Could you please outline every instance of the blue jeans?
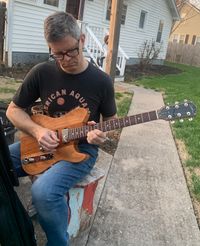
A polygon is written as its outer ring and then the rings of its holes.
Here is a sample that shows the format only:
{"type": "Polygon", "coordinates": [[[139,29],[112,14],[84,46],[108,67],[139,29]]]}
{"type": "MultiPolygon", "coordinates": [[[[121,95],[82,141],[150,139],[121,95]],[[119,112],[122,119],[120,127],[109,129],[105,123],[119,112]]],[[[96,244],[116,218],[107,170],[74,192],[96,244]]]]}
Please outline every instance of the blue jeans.
{"type": "MultiPolygon", "coordinates": [[[[67,232],[68,222],[68,207],[65,194],[78,182],[80,181],[90,172],[94,165],[98,154],[98,147],[94,145],[86,144],[80,144],[79,147],[80,152],[88,153],[90,157],[82,162],[77,164],[73,164],[69,162],[65,161],[60,161],[55,164],[47,170],[33,183],[32,188],[32,195],[33,203],[38,213],[38,218],[41,225],[46,234],[48,242],[47,241],[47,246],[65,246],[69,245],[69,237],[67,232]]],[[[18,142],[9,146],[12,160],[15,169],[19,177],[28,176],[23,170],[21,166],[20,155],[20,143],[18,142]]]]}

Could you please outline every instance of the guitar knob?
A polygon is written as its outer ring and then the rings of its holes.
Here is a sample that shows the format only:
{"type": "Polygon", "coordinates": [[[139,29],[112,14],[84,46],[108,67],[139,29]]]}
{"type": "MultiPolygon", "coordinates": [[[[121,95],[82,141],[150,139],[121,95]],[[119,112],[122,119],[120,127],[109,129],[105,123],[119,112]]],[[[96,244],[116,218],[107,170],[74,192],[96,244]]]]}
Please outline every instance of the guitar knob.
{"type": "Polygon", "coordinates": [[[184,119],[180,119],[179,122],[182,123],[184,122],[184,119]]]}
{"type": "Polygon", "coordinates": [[[189,121],[192,121],[193,119],[194,118],[189,118],[189,121]]]}

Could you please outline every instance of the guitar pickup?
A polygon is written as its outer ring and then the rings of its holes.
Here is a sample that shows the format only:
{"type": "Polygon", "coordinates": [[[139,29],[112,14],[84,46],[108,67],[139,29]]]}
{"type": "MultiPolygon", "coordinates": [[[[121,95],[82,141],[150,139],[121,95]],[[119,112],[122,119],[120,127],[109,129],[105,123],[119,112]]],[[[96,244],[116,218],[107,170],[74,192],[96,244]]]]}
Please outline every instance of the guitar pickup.
{"type": "Polygon", "coordinates": [[[62,130],[62,142],[65,143],[69,142],[69,130],[66,128],[62,130]]]}
{"type": "Polygon", "coordinates": [[[44,161],[52,159],[54,157],[53,153],[47,153],[49,154],[44,154],[39,156],[29,157],[22,160],[22,164],[26,165],[29,164],[35,163],[40,161],[44,161]]]}

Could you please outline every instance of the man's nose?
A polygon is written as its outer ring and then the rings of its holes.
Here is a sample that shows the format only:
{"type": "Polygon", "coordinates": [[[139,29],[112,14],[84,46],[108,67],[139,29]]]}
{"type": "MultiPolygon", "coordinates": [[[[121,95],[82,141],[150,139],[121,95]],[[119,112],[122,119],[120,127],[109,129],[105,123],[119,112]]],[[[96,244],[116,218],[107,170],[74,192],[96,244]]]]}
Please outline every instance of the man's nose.
{"type": "Polygon", "coordinates": [[[67,61],[71,60],[72,57],[71,57],[66,54],[64,54],[63,60],[67,61]]]}

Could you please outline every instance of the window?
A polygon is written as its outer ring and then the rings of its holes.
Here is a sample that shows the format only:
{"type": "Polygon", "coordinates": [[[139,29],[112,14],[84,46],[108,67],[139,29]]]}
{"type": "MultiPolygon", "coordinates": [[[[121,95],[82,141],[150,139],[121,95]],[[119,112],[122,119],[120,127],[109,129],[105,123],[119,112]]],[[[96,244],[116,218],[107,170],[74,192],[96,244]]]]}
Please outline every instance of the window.
{"type": "Polygon", "coordinates": [[[147,13],[147,12],[142,10],[140,15],[139,26],[140,29],[143,29],[145,24],[147,13]]]}
{"type": "Polygon", "coordinates": [[[158,31],[157,34],[156,42],[160,43],[161,42],[162,34],[163,30],[164,22],[160,20],[159,25],[158,31]]]}
{"type": "MultiPolygon", "coordinates": [[[[127,11],[127,5],[123,4],[122,9],[121,24],[125,24],[126,15],[127,11]]],[[[109,21],[110,19],[111,10],[112,0],[108,0],[107,4],[106,19],[107,20],[109,21]]]]}
{"type": "Polygon", "coordinates": [[[178,34],[174,34],[172,42],[174,43],[178,43],[178,34]]]}
{"type": "Polygon", "coordinates": [[[196,37],[196,35],[193,35],[192,40],[192,45],[195,45],[196,37]]]}
{"type": "Polygon", "coordinates": [[[189,38],[189,34],[187,34],[185,40],[185,44],[188,44],[189,38]]]}
{"type": "Polygon", "coordinates": [[[44,4],[45,4],[57,7],[59,6],[59,0],[44,0],[44,4]]]}
{"type": "Polygon", "coordinates": [[[196,45],[200,45],[200,37],[199,35],[196,39],[196,45]]]}
{"type": "Polygon", "coordinates": [[[179,42],[179,43],[184,44],[185,39],[185,35],[180,35],[179,42]]]}

